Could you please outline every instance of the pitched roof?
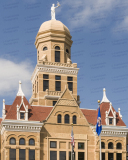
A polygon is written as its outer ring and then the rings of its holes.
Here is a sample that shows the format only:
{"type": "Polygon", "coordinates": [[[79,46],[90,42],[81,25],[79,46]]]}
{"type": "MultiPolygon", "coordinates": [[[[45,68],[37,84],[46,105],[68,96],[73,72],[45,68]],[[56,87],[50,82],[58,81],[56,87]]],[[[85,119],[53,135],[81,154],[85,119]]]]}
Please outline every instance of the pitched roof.
{"type": "Polygon", "coordinates": [[[0,123],[1,125],[2,118],[0,118],[0,123]]]}
{"type": "Polygon", "coordinates": [[[30,111],[28,120],[37,121],[42,121],[46,119],[53,108],[54,107],[47,107],[43,106],[45,107],[39,106],[32,106],[32,110],[30,111]]]}
{"type": "MultiPolygon", "coordinates": [[[[81,109],[87,120],[90,124],[96,125],[98,112],[98,108],[97,110],[81,109]]],[[[109,111],[110,105],[110,103],[108,102],[104,102],[100,104],[100,108],[102,123],[102,125],[106,125],[105,119],[106,115],[106,113],[104,112],[109,111]]],[[[116,126],[126,126],[122,119],[120,117],[118,112],[116,112],[116,126]]],[[[115,110],[112,106],[113,113],[115,110]]]]}
{"type": "MultiPolygon", "coordinates": [[[[16,96],[16,97],[12,105],[5,105],[6,112],[6,116],[5,119],[12,119],[16,120],[17,118],[17,105],[20,105],[21,104],[22,96],[16,96]]],[[[25,105],[28,105],[28,109],[31,109],[31,107],[26,98],[24,97],[23,96],[23,101],[25,105]]]]}
{"type": "MultiPolygon", "coordinates": [[[[43,106],[31,106],[25,97],[23,97],[23,101],[26,107],[27,104],[28,106],[28,120],[31,121],[44,121],[48,116],[52,110],[53,109],[52,105],[51,107],[43,106]]],[[[22,96],[16,96],[16,97],[12,105],[5,105],[6,112],[6,116],[5,119],[11,119],[16,120],[17,118],[17,108],[16,106],[21,104],[22,98],[22,96]]],[[[81,109],[81,110],[89,123],[93,125],[96,125],[97,119],[98,109],[96,110],[85,109],[81,109]]],[[[102,120],[102,125],[106,125],[105,119],[106,115],[106,111],[109,111],[110,105],[110,103],[108,102],[102,102],[100,105],[101,116],[102,120]]],[[[126,126],[122,119],[120,117],[118,112],[116,112],[116,125],[119,126],[126,126]]],[[[112,106],[112,111],[114,112],[115,110],[112,106]]],[[[110,113],[111,115],[111,112],[110,113]]]]}
{"type": "MultiPolygon", "coordinates": [[[[23,97],[23,103],[24,101],[25,106],[28,105],[28,120],[31,121],[42,121],[46,119],[53,107],[49,107],[35,106],[30,106],[30,105],[25,97],[23,97]]],[[[21,103],[22,96],[21,98],[21,96],[16,96],[16,97],[12,105],[5,105],[6,112],[6,116],[5,119],[11,119],[16,120],[17,118],[17,105],[20,105],[21,103]]],[[[21,109],[22,111],[24,108],[22,104],[21,109]]]]}
{"type": "Polygon", "coordinates": [[[97,120],[97,110],[83,109],[81,109],[81,110],[89,123],[95,125],[97,120]]]}

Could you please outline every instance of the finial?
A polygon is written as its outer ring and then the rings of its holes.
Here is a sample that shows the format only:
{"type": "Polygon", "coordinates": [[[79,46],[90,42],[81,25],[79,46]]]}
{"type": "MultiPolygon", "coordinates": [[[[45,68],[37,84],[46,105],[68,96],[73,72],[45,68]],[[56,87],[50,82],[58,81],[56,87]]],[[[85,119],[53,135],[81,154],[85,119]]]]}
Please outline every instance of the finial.
{"type": "Polygon", "coordinates": [[[19,89],[17,95],[18,96],[24,96],[24,94],[21,87],[21,81],[19,81],[19,89]]]}
{"type": "Polygon", "coordinates": [[[100,103],[100,100],[96,101],[99,103],[100,103]]]}
{"type": "Polygon", "coordinates": [[[3,108],[5,111],[5,99],[3,99],[3,108]]]}
{"type": "Polygon", "coordinates": [[[107,97],[106,94],[106,90],[107,89],[103,88],[103,97],[101,103],[104,102],[110,102],[107,97]]]}
{"type": "Polygon", "coordinates": [[[57,2],[57,6],[55,7],[55,4],[52,4],[51,11],[51,18],[52,20],[56,20],[55,17],[55,8],[57,8],[60,6],[59,2],[57,2]]]}

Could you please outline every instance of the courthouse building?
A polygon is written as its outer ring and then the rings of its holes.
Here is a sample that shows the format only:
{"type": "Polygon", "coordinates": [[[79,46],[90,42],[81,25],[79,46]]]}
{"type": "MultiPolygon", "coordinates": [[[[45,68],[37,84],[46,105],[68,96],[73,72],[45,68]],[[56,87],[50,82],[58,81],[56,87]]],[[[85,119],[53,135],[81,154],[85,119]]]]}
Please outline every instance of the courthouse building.
{"type": "MultiPolygon", "coordinates": [[[[99,138],[96,133],[97,116],[98,112],[97,110],[80,108],[80,98],[77,94],[77,76],[79,69],[77,67],[77,63],[72,63],[71,58],[71,49],[72,41],[69,29],[60,21],[53,19],[43,23],[40,27],[36,37],[35,45],[37,49],[37,64],[31,78],[32,86],[32,95],[28,103],[21,88],[21,82],[19,82],[19,87],[18,92],[14,100],[13,104],[6,104],[5,100],[3,100],[3,107],[1,123],[1,160],[71,160],[71,132],[72,124],[73,122],[73,127],[75,146],[74,150],[75,154],[75,160],[99,160],[99,138]]],[[[107,98],[105,89],[103,89],[103,97],[100,106],[102,125],[101,141],[102,155],[102,160],[125,160],[127,156],[126,145],[127,147],[127,141],[126,143],[128,129],[122,119],[120,109],[116,112],[111,103],[107,98]]]]}

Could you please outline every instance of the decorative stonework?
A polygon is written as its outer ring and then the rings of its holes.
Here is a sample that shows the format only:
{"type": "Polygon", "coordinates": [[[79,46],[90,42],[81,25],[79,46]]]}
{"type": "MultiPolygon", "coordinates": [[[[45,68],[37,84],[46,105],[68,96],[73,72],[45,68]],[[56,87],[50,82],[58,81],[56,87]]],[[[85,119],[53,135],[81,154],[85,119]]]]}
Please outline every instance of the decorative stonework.
{"type": "Polygon", "coordinates": [[[39,64],[48,65],[53,66],[57,66],[66,67],[77,68],[77,63],[73,63],[73,64],[66,63],[54,62],[43,61],[39,61],[39,64]]]}
{"type": "Polygon", "coordinates": [[[23,99],[23,95],[21,98],[21,104],[18,106],[17,104],[17,120],[20,120],[20,113],[23,112],[25,115],[25,119],[23,120],[28,120],[28,105],[25,106],[23,99]],[[20,109],[23,104],[24,111],[22,111],[20,109]]]}
{"type": "MultiPolygon", "coordinates": [[[[128,132],[128,129],[127,128],[117,127],[112,127],[114,126],[110,127],[106,127],[102,126],[101,136],[103,136],[108,137],[106,136],[115,137],[115,136],[122,137],[126,137],[128,132]]],[[[96,127],[95,126],[91,126],[93,131],[95,135],[97,135],[96,131],[96,127]]]]}
{"type": "Polygon", "coordinates": [[[62,96],[60,95],[64,92],[60,91],[49,91],[47,88],[46,91],[46,95],[58,96],[62,96]]]}
{"type": "MultiPolygon", "coordinates": [[[[73,75],[77,75],[79,70],[79,68],[68,67],[62,66],[56,66],[52,65],[54,66],[50,65],[38,65],[36,66],[31,78],[32,83],[33,83],[36,76],[38,72],[44,72],[51,73],[64,74],[73,75]]],[[[53,63],[53,64],[56,62],[44,62],[47,63],[53,63]]],[[[65,65],[71,65],[66,63],[65,63],[65,65]]],[[[56,63],[57,65],[57,62],[56,63]]]]}
{"type": "Polygon", "coordinates": [[[78,104],[73,100],[61,99],[60,99],[57,105],[63,105],[67,106],[65,105],[70,106],[78,106],[78,104]]]}
{"type": "Polygon", "coordinates": [[[23,121],[17,121],[13,120],[15,121],[11,120],[13,121],[4,120],[6,121],[2,121],[2,126],[1,135],[3,134],[5,130],[8,131],[17,131],[32,132],[40,132],[40,131],[42,127],[43,123],[39,122],[31,121],[32,122],[25,121],[27,122],[23,121]]]}

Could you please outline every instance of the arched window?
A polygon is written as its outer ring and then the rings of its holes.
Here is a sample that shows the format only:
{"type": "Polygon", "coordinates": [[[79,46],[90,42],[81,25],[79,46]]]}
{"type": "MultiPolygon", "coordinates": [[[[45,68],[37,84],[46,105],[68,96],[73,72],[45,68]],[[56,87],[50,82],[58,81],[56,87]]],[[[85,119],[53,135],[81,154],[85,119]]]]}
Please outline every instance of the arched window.
{"type": "Polygon", "coordinates": [[[105,149],[105,143],[103,142],[101,142],[101,148],[104,149],[105,149]]]}
{"type": "Polygon", "coordinates": [[[60,62],[60,48],[61,47],[57,46],[55,48],[55,62],[60,62]]]}
{"type": "Polygon", "coordinates": [[[73,124],[76,124],[77,122],[77,118],[75,114],[73,117],[73,124]]]}
{"type": "Polygon", "coordinates": [[[69,53],[69,51],[70,50],[66,49],[66,52],[69,53]]]}
{"type": "Polygon", "coordinates": [[[24,138],[20,138],[19,143],[19,145],[25,145],[25,139],[24,138]]]}
{"type": "Polygon", "coordinates": [[[65,123],[69,123],[69,115],[67,113],[65,116],[65,123]]]}
{"type": "Polygon", "coordinates": [[[57,123],[61,123],[61,115],[60,113],[57,117],[57,123]]]}
{"type": "Polygon", "coordinates": [[[29,138],[29,145],[35,145],[35,141],[32,137],[30,140],[29,138]]]}
{"type": "Polygon", "coordinates": [[[114,143],[110,142],[108,144],[108,149],[113,149],[113,144],[114,143]]]}
{"type": "Polygon", "coordinates": [[[11,139],[10,137],[10,144],[12,145],[16,145],[16,139],[12,137],[11,139]]]}
{"type": "Polygon", "coordinates": [[[43,49],[43,51],[47,50],[49,49],[45,46],[43,49]]]}
{"type": "Polygon", "coordinates": [[[116,148],[117,149],[122,149],[122,144],[121,143],[117,143],[116,148]]]}

